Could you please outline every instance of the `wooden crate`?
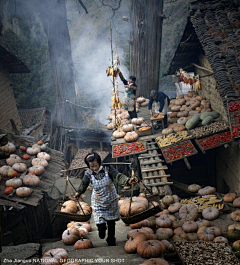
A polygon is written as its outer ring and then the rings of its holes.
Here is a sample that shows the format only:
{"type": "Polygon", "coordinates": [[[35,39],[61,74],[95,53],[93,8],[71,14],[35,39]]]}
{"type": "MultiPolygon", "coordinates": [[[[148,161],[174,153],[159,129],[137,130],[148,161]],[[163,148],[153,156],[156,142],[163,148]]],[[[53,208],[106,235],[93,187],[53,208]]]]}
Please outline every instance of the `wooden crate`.
{"type": "Polygon", "coordinates": [[[166,163],[171,163],[176,161],[181,160],[188,157],[198,154],[198,152],[190,140],[182,140],[178,142],[173,144],[166,147],[161,147],[159,146],[165,159],[166,163]],[[181,143],[185,143],[183,142],[188,142],[189,144],[193,146],[193,153],[189,155],[184,156],[180,158],[169,161],[167,159],[163,152],[164,151],[168,150],[168,149],[177,145],[181,143]]]}
{"type": "Polygon", "coordinates": [[[129,145],[129,146],[133,143],[127,143],[115,145],[112,145],[112,158],[116,158],[121,157],[134,155],[143,153],[147,152],[146,142],[144,141],[135,141],[138,142],[143,143],[144,145],[145,150],[143,150],[139,152],[135,151],[129,154],[125,154],[117,156],[114,156],[113,149],[114,151],[114,146],[118,146],[118,145],[120,146],[125,145],[125,146],[129,145]]]}
{"type": "MultiPolygon", "coordinates": [[[[232,142],[234,140],[224,142],[220,144],[213,147],[208,148],[204,149],[203,148],[200,143],[199,140],[206,140],[211,138],[212,136],[213,138],[214,135],[211,136],[199,139],[196,140],[198,146],[202,152],[212,149],[216,148],[225,144],[232,142]]],[[[225,133],[220,133],[218,134],[214,134],[216,135],[215,136],[218,135],[224,134],[225,133]]]]}
{"type": "Polygon", "coordinates": [[[240,126],[240,122],[238,123],[237,119],[240,114],[240,109],[235,111],[230,111],[229,109],[229,105],[232,103],[236,102],[240,103],[240,99],[231,99],[230,101],[230,98],[227,102],[228,117],[229,121],[231,134],[234,139],[236,139],[240,138],[240,133],[239,131],[239,136],[233,137],[233,132],[232,134],[233,129],[239,126],[240,126]]]}

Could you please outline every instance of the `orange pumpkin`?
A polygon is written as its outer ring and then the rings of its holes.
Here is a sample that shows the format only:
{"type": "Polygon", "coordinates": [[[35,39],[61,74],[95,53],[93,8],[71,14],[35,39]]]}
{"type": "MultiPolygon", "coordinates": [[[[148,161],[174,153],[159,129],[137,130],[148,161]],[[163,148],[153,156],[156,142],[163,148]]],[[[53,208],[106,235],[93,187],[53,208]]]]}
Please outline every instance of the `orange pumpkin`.
{"type": "Polygon", "coordinates": [[[151,258],[158,257],[162,252],[162,247],[158,240],[149,240],[148,241],[144,241],[140,243],[139,244],[137,248],[137,252],[141,257],[146,258],[151,258]]]}
{"type": "Polygon", "coordinates": [[[14,179],[10,179],[6,181],[5,185],[8,187],[13,187],[14,189],[18,189],[17,188],[22,186],[22,179],[20,178],[12,178],[14,179]]]}
{"type": "Polygon", "coordinates": [[[165,215],[163,215],[161,216],[156,219],[156,223],[157,227],[162,228],[170,228],[172,224],[172,220],[168,217],[165,215]]]}
{"type": "Polygon", "coordinates": [[[31,195],[32,191],[30,188],[26,187],[20,187],[16,189],[16,195],[20,197],[26,197],[30,195],[31,195]]]}
{"type": "Polygon", "coordinates": [[[75,202],[71,200],[64,202],[61,209],[61,212],[70,213],[76,213],[77,209],[77,205],[76,202],[75,202]]]}
{"type": "Polygon", "coordinates": [[[240,198],[236,198],[233,202],[234,207],[240,208],[240,198]]]}
{"type": "Polygon", "coordinates": [[[77,241],[74,245],[74,249],[76,250],[81,249],[85,249],[92,248],[93,246],[92,242],[90,240],[86,239],[81,239],[77,241]]]}
{"type": "Polygon", "coordinates": [[[234,201],[237,197],[236,193],[227,193],[229,194],[225,194],[225,196],[223,198],[224,201],[230,203],[234,201]]]}
{"type": "Polygon", "coordinates": [[[34,187],[38,186],[40,182],[40,178],[38,176],[30,174],[31,175],[28,175],[24,176],[23,181],[24,184],[30,186],[34,187]]]}
{"type": "Polygon", "coordinates": [[[190,233],[194,232],[198,230],[198,224],[196,222],[192,221],[188,221],[186,222],[182,225],[182,229],[185,231],[183,232],[190,233]]]}
{"type": "Polygon", "coordinates": [[[200,227],[198,230],[197,234],[200,240],[207,241],[213,241],[215,233],[213,228],[209,227],[200,227]]]}
{"type": "Polygon", "coordinates": [[[219,215],[219,210],[215,207],[210,207],[203,209],[202,214],[202,216],[207,220],[211,220],[209,221],[216,219],[219,215]]]}
{"type": "Polygon", "coordinates": [[[190,220],[190,221],[192,220],[196,220],[198,217],[198,210],[196,206],[191,204],[187,204],[183,206],[182,206],[179,211],[179,216],[181,219],[190,220]]]}
{"type": "Polygon", "coordinates": [[[79,240],[80,236],[79,238],[79,233],[77,229],[73,227],[71,227],[69,228],[64,231],[62,235],[62,239],[63,243],[67,245],[71,245],[75,244],[77,240],[79,240]]]}
{"type": "Polygon", "coordinates": [[[236,211],[231,213],[231,217],[234,221],[239,222],[240,220],[240,210],[236,210],[236,211]]]}
{"type": "Polygon", "coordinates": [[[6,159],[7,164],[10,166],[12,166],[17,163],[21,163],[22,160],[21,159],[18,155],[13,154],[12,153],[8,159],[6,159]]]}
{"type": "Polygon", "coordinates": [[[65,259],[66,261],[68,258],[68,254],[66,250],[62,248],[58,248],[56,249],[52,249],[46,252],[43,256],[41,265],[48,265],[52,264],[56,265],[63,264],[65,259]],[[50,262],[54,260],[54,264],[53,262],[50,262]]]}

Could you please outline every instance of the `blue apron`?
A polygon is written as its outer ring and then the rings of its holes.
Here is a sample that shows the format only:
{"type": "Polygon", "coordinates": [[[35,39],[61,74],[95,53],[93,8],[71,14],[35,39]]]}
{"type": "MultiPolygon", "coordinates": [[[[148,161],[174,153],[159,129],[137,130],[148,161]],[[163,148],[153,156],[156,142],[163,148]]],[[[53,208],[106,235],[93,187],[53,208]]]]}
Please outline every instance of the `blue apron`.
{"type": "Polygon", "coordinates": [[[109,220],[119,220],[119,210],[117,192],[113,183],[113,182],[109,176],[107,171],[105,167],[105,175],[101,180],[97,180],[94,176],[95,175],[91,175],[91,179],[93,190],[91,198],[91,204],[93,209],[94,219],[95,223],[98,224],[104,223],[109,220]]]}

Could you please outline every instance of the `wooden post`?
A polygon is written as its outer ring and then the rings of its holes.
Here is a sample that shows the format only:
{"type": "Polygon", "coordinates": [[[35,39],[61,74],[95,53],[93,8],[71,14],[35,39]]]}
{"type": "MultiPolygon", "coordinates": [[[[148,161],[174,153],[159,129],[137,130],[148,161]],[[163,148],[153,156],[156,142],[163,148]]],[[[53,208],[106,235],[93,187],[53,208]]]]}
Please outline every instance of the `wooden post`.
{"type": "Polygon", "coordinates": [[[2,207],[0,204],[0,254],[2,251],[2,237],[1,224],[1,215],[2,207]]]}
{"type": "Polygon", "coordinates": [[[103,151],[103,142],[100,142],[100,150],[103,151]]]}

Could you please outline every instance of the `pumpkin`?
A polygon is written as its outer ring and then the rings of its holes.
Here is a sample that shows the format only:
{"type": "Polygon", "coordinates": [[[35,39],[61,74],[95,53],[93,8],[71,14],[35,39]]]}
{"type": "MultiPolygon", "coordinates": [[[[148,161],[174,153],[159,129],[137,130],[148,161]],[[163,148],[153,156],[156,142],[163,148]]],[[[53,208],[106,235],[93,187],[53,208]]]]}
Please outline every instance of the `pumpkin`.
{"type": "Polygon", "coordinates": [[[76,213],[77,209],[77,205],[76,202],[75,202],[71,200],[67,201],[63,203],[61,208],[61,212],[70,213],[76,213]]]}
{"type": "Polygon", "coordinates": [[[12,168],[18,172],[23,172],[27,170],[27,168],[26,164],[22,163],[17,163],[13,165],[12,168]]]}
{"type": "Polygon", "coordinates": [[[129,132],[133,131],[134,127],[132,124],[127,124],[129,125],[124,125],[122,128],[124,132],[129,132]]]}
{"type": "Polygon", "coordinates": [[[201,187],[201,186],[197,184],[192,184],[188,186],[188,190],[193,193],[197,193],[199,189],[200,191],[201,187]]]}
{"type": "Polygon", "coordinates": [[[30,174],[31,175],[28,175],[24,176],[23,181],[24,184],[29,186],[34,187],[38,186],[40,182],[40,178],[38,176],[30,174]]]}
{"type": "Polygon", "coordinates": [[[179,220],[175,220],[177,221],[173,221],[172,224],[173,229],[175,229],[179,227],[181,228],[184,222],[179,220]]]}
{"type": "Polygon", "coordinates": [[[181,219],[190,220],[190,221],[195,220],[198,218],[198,210],[196,206],[191,204],[187,204],[183,206],[182,206],[179,211],[179,216],[181,219]]]}
{"type": "Polygon", "coordinates": [[[152,258],[140,264],[141,265],[169,265],[169,264],[166,260],[159,258],[152,258]]]}
{"type": "Polygon", "coordinates": [[[37,157],[43,159],[47,160],[48,162],[51,158],[51,157],[48,153],[44,152],[41,152],[37,154],[37,157]]]}
{"type": "Polygon", "coordinates": [[[33,147],[35,148],[31,147],[27,148],[26,152],[31,155],[35,155],[41,152],[41,150],[40,146],[36,147],[33,147]]]}
{"type": "Polygon", "coordinates": [[[165,128],[167,129],[163,129],[162,132],[163,135],[167,135],[171,133],[173,133],[173,129],[171,128],[165,128]]]}
{"type": "Polygon", "coordinates": [[[147,231],[147,233],[154,234],[154,233],[153,229],[152,229],[148,227],[143,227],[139,230],[146,232],[144,231],[147,231]]]}
{"type": "Polygon", "coordinates": [[[219,210],[215,207],[210,207],[203,209],[202,214],[202,216],[207,220],[211,220],[209,221],[216,219],[219,215],[219,210]]]}
{"type": "Polygon", "coordinates": [[[120,116],[121,119],[129,119],[130,118],[130,114],[126,111],[127,112],[123,112],[120,116]]]}
{"type": "Polygon", "coordinates": [[[213,241],[215,242],[219,242],[222,243],[220,242],[227,243],[228,243],[228,239],[222,236],[218,236],[216,237],[215,237],[213,241]]]}
{"type": "Polygon", "coordinates": [[[178,202],[179,202],[180,199],[179,198],[177,195],[172,195],[173,198],[175,203],[178,202]]]}
{"type": "Polygon", "coordinates": [[[180,240],[188,240],[188,237],[186,233],[184,232],[182,233],[178,234],[180,235],[176,235],[173,237],[173,241],[180,240]]]}
{"type": "MultiPolygon", "coordinates": [[[[81,226],[81,227],[77,229],[79,234],[80,238],[86,238],[88,234],[88,230],[85,228],[81,226]]],[[[73,227],[77,228],[77,226],[75,226],[73,227]]]]}
{"type": "Polygon", "coordinates": [[[175,252],[175,250],[172,244],[167,240],[162,240],[161,243],[163,243],[168,251],[171,252],[175,252]]]}
{"type": "Polygon", "coordinates": [[[155,228],[156,226],[156,218],[154,217],[150,217],[142,221],[142,226],[145,227],[155,228]]]}
{"type": "Polygon", "coordinates": [[[223,198],[224,201],[230,203],[234,201],[237,197],[236,193],[227,193],[229,194],[225,194],[225,196],[223,198]]]}
{"type": "Polygon", "coordinates": [[[215,187],[207,186],[205,188],[201,189],[198,190],[199,195],[203,196],[204,195],[208,195],[212,194],[216,192],[216,188],[215,187]]]}
{"type": "Polygon", "coordinates": [[[182,225],[182,229],[185,231],[183,232],[190,233],[194,232],[198,230],[198,224],[196,222],[192,221],[188,221],[186,222],[182,225]]]}
{"type": "Polygon", "coordinates": [[[31,157],[27,154],[24,154],[23,157],[23,159],[27,160],[31,157]]]}
{"type": "Polygon", "coordinates": [[[135,141],[139,138],[139,135],[134,131],[130,132],[129,132],[125,135],[124,139],[126,142],[130,142],[135,141]]]}
{"type": "MultiPolygon", "coordinates": [[[[146,198],[140,197],[133,197],[132,200],[131,206],[130,215],[134,215],[138,213],[142,212],[146,210],[148,206],[148,202],[146,198]]],[[[131,200],[128,199],[124,200],[119,209],[119,213],[124,216],[128,216],[129,209],[130,205],[130,201],[131,200]]]]}
{"type": "Polygon", "coordinates": [[[136,234],[140,232],[146,234],[144,235],[148,235],[150,233],[145,229],[134,229],[130,231],[127,233],[127,239],[131,238],[129,237],[134,237],[136,234]]]}
{"type": "Polygon", "coordinates": [[[89,233],[90,232],[92,231],[92,228],[90,224],[88,223],[82,223],[82,227],[87,229],[89,233]]]}
{"type": "Polygon", "coordinates": [[[32,191],[30,188],[26,187],[20,187],[16,189],[16,195],[20,197],[24,197],[23,198],[28,196],[31,195],[32,191]]]}
{"type": "Polygon", "coordinates": [[[176,118],[178,113],[177,112],[173,112],[169,114],[169,117],[172,118],[176,118]]]}
{"type": "Polygon", "coordinates": [[[174,213],[178,212],[181,207],[181,203],[177,202],[173,204],[168,207],[168,209],[170,213],[174,213]]]}
{"type": "Polygon", "coordinates": [[[62,239],[63,243],[67,245],[71,245],[75,244],[78,239],[79,241],[79,234],[78,229],[74,228],[75,227],[71,227],[69,228],[68,228],[64,231],[62,235],[62,239]]]}
{"type": "Polygon", "coordinates": [[[114,128],[114,124],[113,123],[109,123],[107,126],[108,131],[109,130],[112,130],[114,128]]]}
{"type": "Polygon", "coordinates": [[[231,230],[235,228],[236,229],[240,230],[240,224],[236,224],[238,223],[234,224],[233,224],[228,227],[228,230],[231,230]]]}
{"type": "Polygon", "coordinates": [[[41,261],[41,265],[59,265],[64,263],[65,262],[63,261],[68,259],[68,254],[66,250],[62,248],[55,248],[57,249],[52,249],[48,251],[44,254],[42,259],[41,261]]]}
{"type": "Polygon", "coordinates": [[[181,125],[185,125],[187,121],[186,117],[182,117],[178,119],[177,123],[181,125]]]}
{"type": "Polygon", "coordinates": [[[239,222],[240,220],[240,210],[236,210],[236,211],[231,213],[231,217],[234,221],[239,222]]]}
{"type": "Polygon", "coordinates": [[[214,237],[214,229],[211,227],[206,227],[202,226],[204,227],[200,227],[198,230],[197,234],[200,240],[207,241],[213,241],[214,237]]]}
{"type": "Polygon", "coordinates": [[[238,240],[234,242],[232,246],[233,250],[236,251],[240,251],[240,240],[238,240]]]}
{"type": "Polygon", "coordinates": [[[158,257],[162,252],[162,245],[158,242],[160,241],[154,240],[147,240],[149,241],[144,241],[140,243],[139,244],[137,247],[137,252],[141,257],[146,258],[151,258],[158,257]]]}
{"type": "Polygon", "coordinates": [[[154,234],[146,234],[147,238],[147,240],[157,240],[157,236],[154,234]]]}
{"type": "Polygon", "coordinates": [[[220,228],[216,227],[211,227],[214,229],[214,233],[215,237],[221,236],[222,234],[222,230],[220,228]]]}
{"type": "Polygon", "coordinates": [[[10,142],[9,142],[5,145],[0,147],[0,150],[10,153],[11,153],[15,152],[16,148],[14,144],[10,142]]]}
{"type": "Polygon", "coordinates": [[[156,232],[157,234],[157,232],[161,232],[165,233],[170,237],[174,236],[173,235],[173,230],[170,228],[158,228],[156,232]]]}
{"type": "Polygon", "coordinates": [[[234,229],[228,231],[226,235],[227,239],[231,241],[235,241],[240,239],[240,230],[234,228],[234,229]]]}
{"type": "Polygon", "coordinates": [[[186,102],[187,101],[183,98],[184,99],[178,99],[175,101],[175,105],[181,106],[185,104],[186,102]]]}
{"type": "Polygon", "coordinates": [[[174,126],[173,130],[176,132],[177,132],[185,130],[185,126],[184,125],[176,124],[178,125],[174,126]]]}
{"type": "Polygon", "coordinates": [[[127,134],[123,131],[122,127],[120,127],[115,131],[114,131],[112,135],[113,135],[113,137],[117,138],[121,138],[125,136],[127,134]]]}
{"type": "Polygon", "coordinates": [[[92,211],[90,206],[85,202],[79,202],[78,206],[77,204],[78,210],[78,212],[77,213],[81,215],[88,214],[90,214],[92,211]],[[80,207],[79,205],[80,203],[80,207]]]}
{"type": "Polygon", "coordinates": [[[44,144],[43,144],[40,146],[41,150],[42,151],[43,151],[47,150],[47,146],[44,144]]]}
{"type": "Polygon", "coordinates": [[[32,164],[33,166],[36,165],[40,165],[44,167],[47,167],[48,166],[48,162],[44,159],[39,158],[35,158],[32,160],[32,164]]]}
{"type": "Polygon", "coordinates": [[[7,165],[3,166],[0,168],[0,174],[3,176],[8,176],[9,171],[10,172],[13,172],[15,170],[10,166],[5,166],[7,165]]]}
{"type": "Polygon", "coordinates": [[[169,235],[167,233],[163,232],[156,232],[156,234],[155,234],[157,238],[157,239],[161,241],[162,240],[169,240],[169,235]]]}
{"type": "Polygon", "coordinates": [[[156,226],[160,228],[170,228],[172,224],[172,220],[167,216],[165,215],[163,215],[159,217],[156,219],[156,226]]]}
{"type": "Polygon", "coordinates": [[[159,216],[167,214],[169,214],[169,211],[166,209],[165,209],[157,214],[159,214],[159,216]]]}
{"type": "Polygon", "coordinates": [[[191,105],[191,109],[194,110],[198,107],[200,106],[200,102],[195,102],[195,103],[191,105]]]}
{"type": "Polygon", "coordinates": [[[162,202],[164,204],[168,206],[169,206],[169,205],[174,203],[174,200],[172,196],[170,195],[166,195],[168,196],[163,197],[162,202]]]}
{"type": "Polygon", "coordinates": [[[22,179],[20,178],[12,178],[14,179],[10,179],[6,181],[5,185],[8,187],[13,187],[14,189],[18,189],[17,188],[22,186],[22,179]]]}
{"type": "Polygon", "coordinates": [[[122,120],[121,123],[122,125],[129,124],[130,124],[130,121],[126,119],[122,120]]]}
{"type": "Polygon", "coordinates": [[[145,98],[143,97],[138,97],[136,100],[137,103],[143,103],[145,100],[145,98]]]}
{"type": "Polygon", "coordinates": [[[125,247],[124,247],[126,252],[129,253],[136,253],[138,244],[142,242],[147,240],[147,235],[141,232],[136,233],[134,236],[133,236],[129,238],[129,240],[125,243],[125,247]]]}
{"type": "Polygon", "coordinates": [[[173,106],[172,108],[171,106],[171,111],[175,111],[175,112],[180,110],[181,106],[173,106]]]}
{"type": "Polygon", "coordinates": [[[175,216],[173,215],[167,214],[165,215],[161,215],[169,218],[172,220],[172,222],[177,220],[175,216]]]}
{"type": "Polygon", "coordinates": [[[13,192],[13,187],[7,187],[5,190],[5,194],[9,194],[13,192]]]}
{"type": "Polygon", "coordinates": [[[144,119],[143,117],[138,117],[140,118],[133,118],[131,121],[132,124],[139,125],[142,123],[143,123],[144,119]]]}
{"type": "Polygon", "coordinates": [[[198,237],[197,233],[187,233],[188,239],[188,241],[198,241],[198,237]]]}
{"type": "Polygon", "coordinates": [[[39,165],[35,165],[29,168],[28,169],[29,172],[36,175],[39,175],[45,172],[45,168],[43,166],[39,165]]]}
{"type": "Polygon", "coordinates": [[[234,207],[240,208],[240,198],[236,198],[233,202],[234,207]]]}
{"type": "Polygon", "coordinates": [[[12,153],[8,159],[6,159],[6,161],[9,166],[12,166],[16,163],[21,163],[21,158],[17,155],[13,154],[12,153]]]}
{"type": "Polygon", "coordinates": [[[203,226],[208,227],[212,226],[211,225],[209,221],[207,220],[200,220],[195,223],[197,223],[199,228],[203,226]]]}
{"type": "Polygon", "coordinates": [[[77,241],[74,245],[74,249],[76,250],[81,249],[88,249],[93,247],[93,245],[91,241],[90,240],[81,238],[81,239],[77,241]]]}
{"type": "Polygon", "coordinates": [[[183,229],[181,228],[183,227],[179,227],[175,229],[174,230],[174,234],[177,235],[182,234],[180,233],[185,233],[183,229]]]}

